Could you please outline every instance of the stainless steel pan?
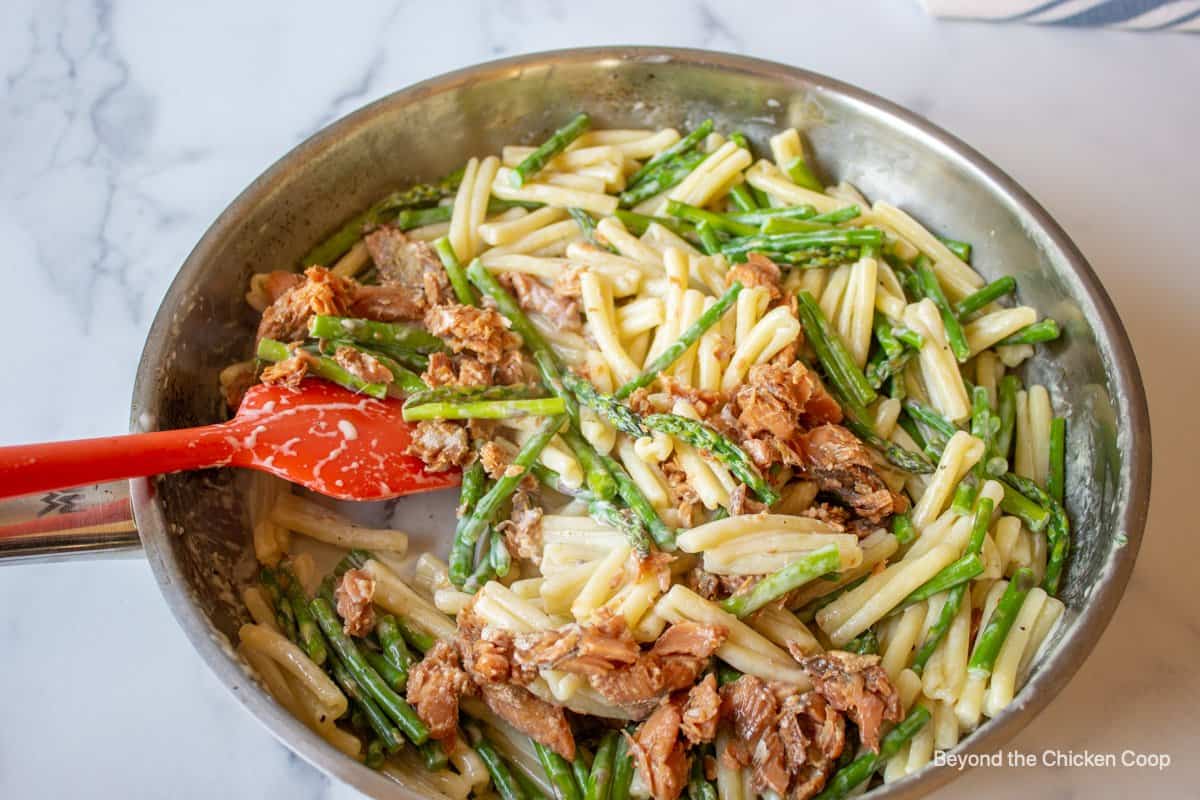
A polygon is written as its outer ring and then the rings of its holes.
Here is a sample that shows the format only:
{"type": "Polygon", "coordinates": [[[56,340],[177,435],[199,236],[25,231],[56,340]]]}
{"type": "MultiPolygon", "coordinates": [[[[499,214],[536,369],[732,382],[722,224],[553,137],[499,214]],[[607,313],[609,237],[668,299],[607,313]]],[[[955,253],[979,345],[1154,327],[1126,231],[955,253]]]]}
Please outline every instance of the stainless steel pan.
{"type": "MultiPolygon", "coordinates": [[[[216,376],[223,366],[249,355],[255,318],[242,299],[251,273],[287,267],[345,219],[395,186],[447,173],[472,155],[495,152],[505,143],[534,141],[577,109],[587,110],[601,126],[687,126],[712,116],[722,130],[742,129],[761,150],[772,131],[791,125],[803,128],[825,178],[850,180],[868,196],[899,204],[932,228],[976,244],[976,265],[985,276],[1016,274],[1024,300],[1065,323],[1066,336],[1027,367],[1070,411],[1068,506],[1074,518],[1075,542],[1065,581],[1066,621],[1029,682],[1008,709],[958,746],[961,752],[990,752],[1011,737],[1059,692],[1082,663],[1108,623],[1130,576],[1143,532],[1150,489],[1151,446],[1146,402],[1133,352],[1113,306],[1083,256],[1045,210],[999,169],[954,137],[889,102],[821,75],[750,58],[693,50],[616,48],[562,51],[503,60],[445,75],[392,94],[325,129],[289,153],[245,190],[205,234],[176,277],[155,319],[139,367],[130,416],[133,429],[182,427],[216,422],[224,413],[216,376]]],[[[414,796],[385,777],[337,753],[276,704],[232,653],[228,640],[246,616],[229,590],[250,544],[241,495],[232,473],[219,470],[135,481],[129,487],[137,533],[127,521],[123,487],[106,487],[26,501],[25,508],[53,512],[0,541],[0,555],[42,557],[136,547],[141,542],[167,602],[197,651],[240,702],[288,746],[322,770],[374,796],[414,796]]],[[[443,550],[449,538],[447,498],[423,497],[389,508],[402,526],[421,526],[443,550]]],[[[872,795],[899,799],[924,795],[954,777],[953,769],[931,767],[872,795]]]]}

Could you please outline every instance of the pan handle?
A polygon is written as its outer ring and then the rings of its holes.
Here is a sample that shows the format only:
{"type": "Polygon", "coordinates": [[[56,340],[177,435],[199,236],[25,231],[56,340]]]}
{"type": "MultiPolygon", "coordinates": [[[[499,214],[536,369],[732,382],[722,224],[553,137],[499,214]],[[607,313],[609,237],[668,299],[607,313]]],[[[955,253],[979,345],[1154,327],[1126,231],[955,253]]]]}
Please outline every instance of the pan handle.
{"type": "Polygon", "coordinates": [[[41,492],[0,500],[0,562],[57,560],[67,557],[116,553],[137,554],[141,544],[133,519],[128,480],[69,489],[41,492]]]}

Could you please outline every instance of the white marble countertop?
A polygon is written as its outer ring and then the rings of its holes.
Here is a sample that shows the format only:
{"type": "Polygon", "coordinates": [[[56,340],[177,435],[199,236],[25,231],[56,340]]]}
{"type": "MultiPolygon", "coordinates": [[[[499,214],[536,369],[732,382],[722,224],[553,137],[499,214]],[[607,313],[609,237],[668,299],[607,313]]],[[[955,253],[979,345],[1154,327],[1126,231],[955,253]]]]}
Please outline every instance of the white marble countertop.
{"type": "MultiPolygon", "coordinates": [[[[1058,217],[1101,275],[1131,331],[1147,384],[1156,434],[1155,507],[1133,582],[1107,633],[1066,691],[1011,744],[1020,751],[1165,752],[1174,756],[1170,769],[977,768],[937,796],[1006,797],[1017,789],[1027,797],[1196,796],[1200,766],[1188,747],[1200,739],[1199,615],[1192,567],[1200,556],[1194,521],[1166,499],[1195,491],[1197,429],[1193,407],[1200,390],[1195,363],[1179,363],[1183,345],[1200,340],[1197,227],[1200,37],[935,22],[902,0],[823,5],[782,1],[751,3],[686,0],[581,5],[565,2],[358,3],[333,13],[324,2],[7,2],[0,31],[0,273],[5,278],[8,339],[0,443],[100,435],[125,430],[134,367],[154,311],[178,266],[213,218],[261,170],[314,130],[370,100],[425,77],[498,56],[567,46],[636,43],[727,49],[796,64],[860,85],[922,113],[975,146],[1023,184],[1058,217]]],[[[0,739],[0,797],[356,797],[293,756],[241,709],[201,664],[167,612],[145,563],[130,559],[0,569],[0,685],[6,687],[0,739]]]]}

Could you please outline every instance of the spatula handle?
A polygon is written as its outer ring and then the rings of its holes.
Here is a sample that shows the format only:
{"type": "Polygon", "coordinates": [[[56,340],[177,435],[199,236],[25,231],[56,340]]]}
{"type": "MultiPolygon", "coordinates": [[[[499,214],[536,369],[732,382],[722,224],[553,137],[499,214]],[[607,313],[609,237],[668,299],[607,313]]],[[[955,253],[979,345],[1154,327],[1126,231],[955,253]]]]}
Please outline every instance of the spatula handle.
{"type": "Polygon", "coordinates": [[[0,498],[10,497],[124,479],[228,464],[239,448],[239,441],[231,425],[215,425],[198,428],[142,433],[72,441],[0,447],[0,498]]]}

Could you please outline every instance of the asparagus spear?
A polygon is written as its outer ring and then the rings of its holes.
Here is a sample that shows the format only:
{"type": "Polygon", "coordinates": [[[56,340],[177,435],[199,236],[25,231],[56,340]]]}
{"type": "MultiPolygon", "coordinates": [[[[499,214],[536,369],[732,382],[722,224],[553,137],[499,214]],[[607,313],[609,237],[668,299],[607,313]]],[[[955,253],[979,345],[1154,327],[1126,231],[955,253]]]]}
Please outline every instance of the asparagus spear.
{"type": "MultiPolygon", "coordinates": [[[[418,209],[405,209],[400,211],[396,218],[395,226],[405,230],[435,224],[449,222],[452,218],[454,208],[453,204],[448,204],[418,209]]],[[[543,204],[534,202],[505,200],[493,197],[488,200],[487,215],[500,213],[516,207],[531,209],[540,208],[543,204]]]]}
{"type": "Polygon", "coordinates": [[[798,293],[798,313],[806,335],[827,375],[840,392],[859,406],[866,407],[876,399],[876,393],[852,359],[845,345],[825,318],[817,302],[809,292],[802,291],[798,293]]]}
{"type": "Polygon", "coordinates": [[[477,556],[474,560],[474,569],[468,576],[461,587],[463,591],[472,594],[487,583],[496,577],[491,555],[491,549],[494,542],[495,529],[489,528],[482,536],[482,542],[477,556]]]}
{"type": "Polygon", "coordinates": [[[870,245],[881,246],[883,242],[883,235],[881,230],[873,228],[851,228],[847,229],[834,229],[774,235],[755,235],[731,240],[722,247],[722,252],[729,257],[755,251],[784,252],[822,246],[857,246],[870,245]]]}
{"type": "Polygon", "coordinates": [[[489,558],[491,572],[500,579],[507,575],[511,567],[511,555],[508,550],[502,534],[494,529],[491,535],[489,558]]]}
{"type": "Polygon", "coordinates": [[[474,742],[474,748],[484,763],[498,794],[504,800],[527,800],[527,796],[511,770],[503,759],[488,740],[479,735],[474,742]]]}
{"type": "Polygon", "coordinates": [[[934,471],[935,466],[921,454],[909,451],[899,445],[884,439],[875,431],[864,410],[843,396],[841,400],[844,416],[843,424],[862,441],[880,451],[891,464],[905,471],[916,474],[926,474],[934,471]]]}
{"type": "Polygon", "coordinates": [[[841,564],[838,548],[831,544],[808,553],[777,571],[763,578],[748,592],[732,596],[721,602],[721,607],[726,611],[740,618],[749,615],[782,596],[818,577],[837,571],[841,564]]]}
{"type": "Polygon", "coordinates": [[[812,218],[816,216],[816,209],[810,205],[802,205],[774,208],[762,207],[728,215],[730,219],[736,222],[756,226],[761,226],[770,220],[778,218],[803,220],[812,218]]]}
{"type": "Polygon", "coordinates": [[[449,766],[449,760],[439,742],[427,741],[418,747],[426,769],[434,772],[445,769],[449,766]]]}
{"type": "Polygon", "coordinates": [[[535,740],[533,746],[544,771],[554,791],[555,800],[583,800],[582,795],[576,781],[570,764],[562,757],[549,748],[535,740]]]}
{"type": "Polygon", "coordinates": [[[364,758],[364,764],[370,768],[376,770],[381,769],[386,759],[386,755],[385,746],[381,739],[373,738],[369,743],[364,758]]]}
{"type": "Polygon", "coordinates": [[[877,636],[874,630],[869,628],[868,630],[853,639],[844,646],[843,650],[861,655],[877,655],[880,651],[880,644],[877,636]]]}
{"type": "Polygon", "coordinates": [[[969,585],[967,582],[951,588],[948,592],[947,600],[940,610],[938,618],[930,628],[925,638],[914,655],[910,666],[918,675],[922,674],[923,670],[929,659],[940,643],[944,639],[960,608],[969,585]]]}
{"type": "Polygon", "coordinates": [[[289,600],[283,591],[275,571],[269,567],[263,567],[260,573],[260,581],[270,600],[274,610],[277,624],[286,637],[295,642],[298,638],[298,630],[294,610],[289,600]]]}
{"type": "MultiPolygon", "coordinates": [[[[1069,519],[1063,506],[1053,497],[1030,480],[1008,473],[1001,478],[1013,491],[1005,493],[1005,502],[1012,496],[1021,498],[1046,512],[1045,527],[1049,552],[1042,587],[1048,594],[1055,594],[1070,547],[1070,528],[1069,519]]],[[[1031,531],[1036,529],[1030,525],[1030,520],[1025,520],[1031,531]]]]}
{"type": "Polygon", "coordinates": [[[706,119],[692,131],[674,144],[650,159],[629,178],[628,185],[635,186],[641,182],[662,166],[689,152],[704,140],[713,131],[713,123],[712,119],[706,119]]]}
{"type": "Polygon", "coordinates": [[[700,241],[701,248],[705,255],[717,255],[720,251],[721,243],[715,229],[707,222],[701,222],[696,225],[696,232],[700,241]]]}
{"type": "Polygon", "coordinates": [[[582,405],[592,409],[616,429],[636,438],[644,437],[649,433],[636,413],[611,395],[603,394],[587,380],[567,370],[562,376],[563,383],[575,396],[582,405]]]}
{"type": "Polygon", "coordinates": [[[970,352],[963,329],[954,310],[950,305],[926,256],[920,255],[914,266],[915,272],[921,283],[925,296],[933,301],[939,312],[950,348],[958,362],[963,363],[969,358],[970,352]]]}
{"type": "Polygon", "coordinates": [[[434,248],[446,272],[452,288],[459,303],[463,305],[474,306],[479,305],[474,292],[448,238],[444,236],[435,241],[434,248]]]}
{"type": "Polygon", "coordinates": [[[1010,276],[1004,276],[962,299],[954,308],[954,313],[961,321],[991,303],[1015,291],[1017,286],[1015,279],[1010,276]]]}
{"type": "MultiPolygon", "coordinates": [[[[816,222],[824,222],[836,225],[848,222],[861,216],[861,209],[856,205],[852,205],[813,216],[811,219],[816,222]]],[[[878,242],[870,242],[870,244],[882,245],[882,241],[878,242]]]]}
{"type": "Polygon", "coordinates": [[[431,649],[436,644],[436,640],[431,636],[416,628],[405,617],[396,617],[397,625],[403,638],[409,646],[423,653],[431,649]]]}
{"type": "Polygon", "coordinates": [[[562,382],[562,370],[555,355],[549,345],[533,325],[512,296],[482,264],[477,258],[467,269],[467,275],[476,287],[495,302],[499,311],[509,320],[513,330],[520,335],[532,354],[544,382],[555,395],[563,399],[567,415],[573,425],[579,420],[578,404],[562,382]]]}
{"type": "Polygon", "coordinates": [[[288,566],[280,566],[280,573],[284,579],[284,590],[294,616],[299,641],[310,659],[319,666],[325,663],[327,656],[325,644],[318,627],[307,607],[308,600],[300,583],[288,566]]]}
{"type": "Polygon", "coordinates": [[[557,130],[543,143],[514,168],[512,181],[516,187],[520,187],[528,180],[539,172],[549,162],[589,128],[591,123],[590,117],[585,113],[580,113],[565,125],[557,130]]]}
{"type": "Polygon", "coordinates": [[[415,393],[404,401],[406,406],[416,406],[437,403],[448,403],[453,404],[483,401],[508,401],[545,398],[547,393],[540,387],[528,385],[502,385],[498,386],[476,385],[443,386],[415,393]]]}
{"type": "Polygon", "coordinates": [[[730,189],[729,196],[732,203],[740,212],[752,212],[758,210],[758,205],[753,195],[745,184],[739,183],[730,189]]]}
{"type": "Polygon", "coordinates": [[[939,236],[938,239],[957,257],[961,260],[969,263],[971,259],[972,249],[972,244],[951,238],[939,236]]]}
{"type": "Polygon", "coordinates": [[[704,773],[704,757],[702,751],[697,751],[692,757],[687,788],[688,800],[717,800],[718,796],[716,790],[706,777],[704,773]]]}
{"type": "Polygon", "coordinates": [[[1001,597],[986,626],[979,632],[968,663],[968,670],[972,675],[985,677],[990,675],[1000,649],[1012,626],[1029,591],[1034,584],[1032,571],[1028,568],[1021,568],[1014,574],[1001,597]]]}
{"type": "Polygon", "coordinates": [[[1047,491],[1054,500],[1061,505],[1064,499],[1065,477],[1065,442],[1066,420],[1060,417],[1056,417],[1051,420],[1049,451],[1049,472],[1047,480],[1047,491]]]}
{"type": "Polygon", "coordinates": [[[631,783],[634,771],[634,766],[632,758],[628,750],[629,741],[627,736],[621,735],[618,740],[613,757],[613,775],[609,800],[629,800],[631,783]]]}
{"type": "Polygon", "coordinates": [[[815,800],[842,800],[850,795],[856,787],[870,779],[880,765],[884,764],[898,752],[903,745],[913,738],[930,719],[931,713],[923,706],[918,705],[909,710],[904,720],[897,725],[882,738],[878,754],[867,750],[835,773],[815,800]]]}
{"type": "MultiPolygon", "coordinates": [[[[1035,502],[1019,492],[1007,491],[1001,502],[1001,508],[1007,514],[1020,518],[1027,528],[1033,532],[1040,532],[1046,528],[1052,516],[1050,509],[1035,502]]],[[[1004,476],[999,476],[1003,480],[1004,476]]]]}
{"type": "Polygon", "coordinates": [[[376,630],[384,655],[394,667],[406,674],[416,661],[406,644],[397,624],[396,618],[390,614],[384,614],[379,617],[376,624],[376,630]]]}
{"type": "Polygon", "coordinates": [[[576,749],[576,757],[570,764],[573,776],[581,798],[585,795],[590,776],[590,770],[591,764],[589,760],[590,756],[586,748],[577,744],[576,749]]]}
{"type": "Polygon", "coordinates": [[[646,215],[623,209],[617,209],[613,215],[633,234],[639,236],[643,235],[651,224],[658,224],[681,236],[687,235],[692,230],[691,226],[677,219],[646,215]]]}
{"type": "Polygon", "coordinates": [[[658,547],[665,551],[671,551],[675,549],[676,532],[664,522],[623,466],[614,458],[601,454],[600,458],[616,482],[618,492],[633,513],[650,533],[658,547]]]}
{"type": "Polygon", "coordinates": [[[915,539],[916,535],[915,528],[908,514],[896,514],[892,520],[892,532],[898,542],[901,546],[915,539]]]}
{"type": "Polygon", "coordinates": [[[755,225],[739,222],[727,216],[674,200],[668,200],[666,209],[667,213],[675,217],[689,221],[696,224],[707,223],[714,229],[738,236],[754,236],[758,231],[755,225]]]}
{"type": "Polygon", "coordinates": [[[856,588],[863,583],[870,577],[869,573],[844,585],[829,593],[815,599],[796,611],[797,618],[806,623],[811,623],[820,610],[831,603],[843,594],[856,588]]]}
{"type": "Polygon", "coordinates": [[[345,634],[328,598],[319,596],[310,602],[309,609],[343,665],[362,689],[363,694],[371,697],[414,744],[420,745],[428,739],[429,733],[427,728],[414,711],[379,675],[366,661],[357,646],[349,636],[345,634]]]}
{"type": "Polygon", "coordinates": [[[584,793],[584,800],[609,800],[613,774],[615,752],[620,734],[615,731],[608,731],[602,737],[591,767],[584,793]]]}
{"type": "Polygon", "coordinates": [[[644,418],[645,425],[653,430],[672,435],[699,449],[709,453],[733,473],[736,478],[753,490],[762,502],[771,505],[780,498],[743,450],[733,442],[705,423],[675,414],[653,414],[644,418]]]}
{"type": "Polygon", "coordinates": [[[427,403],[415,405],[405,404],[402,410],[402,417],[406,422],[437,419],[505,419],[526,416],[554,416],[563,414],[565,410],[564,401],[559,397],[529,399],[456,402],[427,403]]]}
{"type": "Polygon", "coordinates": [[[716,666],[717,681],[719,688],[737,681],[741,678],[743,673],[722,661],[717,661],[716,666]]]}
{"type": "Polygon", "coordinates": [[[309,333],[311,337],[319,339],[347,339],[389,353],[393,352],[406,355],[413,352],[424,354],[446,350],[442,340],[415,324],[381,322],[364,319],[326,315],[316,315],[310,320],[309,333]]]}
{"type": "Polygon", "coordinates": [[[391,193],[377,202],[367,210],[353,217],[329,237],[303,257],[300,266],[320,265],[329,266],[347,252],[362,236],[365,228],[379,223],[388,216],[405,208],[412,208],[435,203],[456,191],[463,174],[461,169],[432,184],[419,184],[408,189],[391,193]]]}
{"type": "Polygon", "coordinates": [[[525,443],[514,457],[509,470],[499,478],[462,520],[458,528],[450,556],[449,575],[455,585],[462,586],[468,575],[476,542],[490,524],[501,504],[509,498],[530,466],[562,426],[563,417],[549,417],[525,443]]]}
{"type": "Polygon", "coordinates": [[[395,752],[403,746],[403,735],[364,688],[357,678],[353,675],[339,656],[335,652],[330,654],[328,664],[335,680],[346,694],[363,713],[370,728],[381,741],[388,752],[395,752]]]}
{"type": "Polygon", "coordinates": [[[935,447],[939,454],[950,438],[957,432],[957,428],[934,409],[915,400],[910,399],[903,402],[904,412],[922,426],[926,432],[924,439],[935,447]]]}
{"type": "Polygon", "coordinates": [[[628,188],[620,193],[619,200],[621,206],[628,208],[668,190],[682,182],[702,162],[708,157],[705,153],[697,151],[683,155],[657,169],[645,179],[635,184],[629,183],[628,188]]]}
{"type": "Polygon", "coordinates": [[[800,156],[793,159],[784,166],[784,170],[796,185],[818,192],[824,193],[824,187],[807,164],[804,158],[800,156]]]}
{"type": "Polygon", "coordinates": [[[403,392],[409,394],[426,390],[427,386],[420,376],[388,355],[355,342],[341,339],[335,340],[323,340],[327,345],[329,351],[335,353],[340,347],[349,347],[379,361],[392,375],[392,385],[403,392]]]}
{"type": "Polygon", "coordinates": [[[1016,396],[1021,387],[1021,381],[1014,375],[1005,375],[1000,381],[998,388],[998,400],[997,404],[1000,426],[995,438],[995,451],[996,455],[1008,461],[1014,437],[1016,414],[1016,396]]]}
{"type": "Polygon", "coordinates": [[[1061,330],[1055,320],[1048,318],[1029,325],[997,342],[995,346],[1002,346],[1043,343],[1055,340],[1061,335],[1061,330]]]}
{"type": "Polygon", "coordinates": [[[664,350],[642,373],[619,388],[614,395],[616,399],[621,400],[631,395],[634,391],[651,383],[664,370],[677,360],[710,328],[732,307],[738,294],[743,288],[739,281],[734,281],[720,298],[680,335],[679,339],[664,350]]]}
{"type": "MultiPolygon", "coordinates": [[[[363,380],[335,362],[332,358],[313,354],[307,365],[308,370],[314,375],[354,391],[380,399],[387,395],[387,384],[371,383],[363,380]]],[[[286,360],[293,355],[287,344],[272,339],[264,338],[259,341],[256,356],[263,361],[278,362],[286,360]]]]}
{"type": "Polygon", "coordinates": [[[398,693],[404,691],[407,683],[407,673],[399,671],[382,653],[363,647],[362,652],[365,660],[380,676],[390,687],[398,693]]]}
{"type": "Polygon", "coordinates": [[[984,567],[980,556],[975,553],[967,553],[941,570],[923,584],[913,591],[893,609],[891,613],[899,611],[958,585],[965,584],[983,572],[984,567]]]}

